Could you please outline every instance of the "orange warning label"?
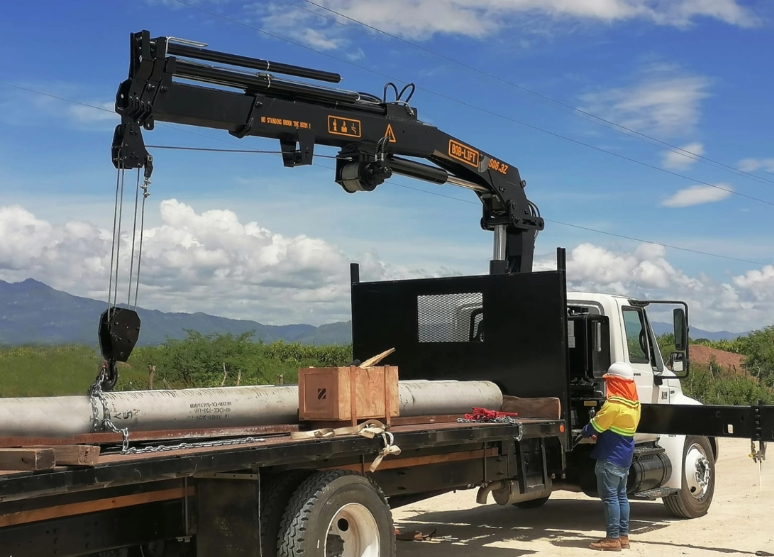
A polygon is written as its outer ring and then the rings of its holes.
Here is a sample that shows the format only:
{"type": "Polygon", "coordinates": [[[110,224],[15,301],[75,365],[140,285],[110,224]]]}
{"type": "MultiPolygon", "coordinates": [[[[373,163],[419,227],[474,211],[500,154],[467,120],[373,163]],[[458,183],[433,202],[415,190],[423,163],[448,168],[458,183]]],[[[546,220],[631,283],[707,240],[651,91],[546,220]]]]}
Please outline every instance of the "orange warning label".
{"type": "Polygon", "coordinates": [[[387,137],[389,142],[394,143],[396,142],[396,138],[393,130],[391,124],[388,124],[386,131],[384,136],[387,137]]]}
{"type": "Polygon", "coordinates": [[[328,132],[332,134],[341,135],[351,137],[361,137],[361,122],[358,120],[347,118],[333,116],[329,115],[328,118],[328,132]]]}
{"type": "Polygon", "coordinates": [[[451,139],[449,142],[448,152],[449,156],[473,167],[478,168],[480,159],[480,154],[477,150],[467,146],[455,140],[451,139]]]}

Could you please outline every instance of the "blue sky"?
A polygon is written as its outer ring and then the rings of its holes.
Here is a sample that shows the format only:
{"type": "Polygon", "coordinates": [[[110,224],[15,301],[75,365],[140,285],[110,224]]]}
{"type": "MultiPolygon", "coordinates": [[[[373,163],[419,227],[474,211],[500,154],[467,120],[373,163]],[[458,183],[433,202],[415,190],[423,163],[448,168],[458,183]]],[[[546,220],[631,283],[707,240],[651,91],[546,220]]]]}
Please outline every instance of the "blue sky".
{"type": "MultiPolygon", "coordinates": [[[[0,24],[0,232],[0,278],[19,281],[29,275],[76,294],[102,296],[107,286],[110,242],[103,232],[111,226],[115,173],[108,156],[117,115],[33,93],[27,88],[111,110],[116,89],[128,71],[128,33],[140,30],[203,41],[213,49],[340,72],[344,88],[380,94],[387,77],[419,86],[412,100],[420,118],[518,167],[547,223],[536,248],[540,266],[548,266],[557,245],[570,250],[570,276],[575,287],[648,296],[678,296],[694,303],[697,327],[743,330],[769,324],[774,304],[774,153],[771,54],[774,49],[774,5],[765,1],[551,0],[483,0],[475,6],[456,0],[230,2],[226,0],[95,1],[9,3],[0,24]],[[483,75],[403,41],[410,42],[543,95],[731,167],[690,160],[665,148],[611,129],[558,104],[483,75]],[[649,245],[559,224],[565,223],[744,260],[735,261],[649,245]],[[405,40],[388,37],[331,14],[316,3],[405,40]],[[688,177],[683,179],[604,152],[600,149],[688,177]],[[550,134],[561,134],[589,147],[550,134]]],[[[360,260],[372,278],[487,272],[492,235],[479,229],[480,208],[473,193],[399,178],[369,194],[346,195],[334,182],[329,159],[311,168],[285,169],[275,156],[157,151],[148,210],[148,274],[143,276],[142,304],[165,310],[201,311],[268,322],[325,322],[346,317],[346,262],[360,260]],[[451,196],[455,200],[407,189],[403,185],[451,196]]],[[[216,130],[161,125],[144,135],[148,144],[277,149],[275,141],[257,138],[239,140],[216,130]]]]}

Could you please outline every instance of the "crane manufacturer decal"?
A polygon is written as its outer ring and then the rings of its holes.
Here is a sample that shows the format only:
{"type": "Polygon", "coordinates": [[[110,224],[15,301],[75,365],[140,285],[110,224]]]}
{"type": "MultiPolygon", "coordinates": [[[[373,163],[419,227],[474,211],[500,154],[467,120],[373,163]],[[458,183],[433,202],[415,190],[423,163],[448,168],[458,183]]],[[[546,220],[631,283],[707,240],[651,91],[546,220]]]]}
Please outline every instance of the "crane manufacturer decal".
{"type": "Polygon", "coordinates": [[[449,142],[448,153],[452,158],[478,169],[480,158],[480,153],[479,151],[450,138],[449,142]]]}

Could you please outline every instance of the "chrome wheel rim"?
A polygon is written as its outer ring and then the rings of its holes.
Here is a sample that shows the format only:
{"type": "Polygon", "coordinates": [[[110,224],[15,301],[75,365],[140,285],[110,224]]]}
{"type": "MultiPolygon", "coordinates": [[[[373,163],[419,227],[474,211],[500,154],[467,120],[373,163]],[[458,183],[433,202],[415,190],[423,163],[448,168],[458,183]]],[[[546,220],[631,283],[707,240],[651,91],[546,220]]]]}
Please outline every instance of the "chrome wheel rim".
{"type": "Polygon", "coordinates": [[[684,476],[689,493],[696,499],[702,499],[706,494],[708,490],[711,477],[710,463],[704,448],[698,444],[692,444],[686,452],[684,467],[684,476]]]}

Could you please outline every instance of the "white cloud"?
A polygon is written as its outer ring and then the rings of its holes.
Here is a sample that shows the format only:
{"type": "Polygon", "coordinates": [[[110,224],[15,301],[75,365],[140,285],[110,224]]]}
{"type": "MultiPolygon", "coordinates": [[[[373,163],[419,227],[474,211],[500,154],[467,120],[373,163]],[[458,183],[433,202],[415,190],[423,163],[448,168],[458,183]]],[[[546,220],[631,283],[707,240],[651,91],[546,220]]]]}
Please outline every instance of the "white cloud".
{"type": "MultiPolygon", "coordinates": [[[[302,322],[320,324],[349,318],[349,264],[352,259],[360,263],[362,280],[390,280],[421,277],[459,275],[457,270],[440,268],[432,271],[410,268],[380,259],[375,253],[348,254],[324,239],[301,235],[290,237],[274,233],[254,222],[242,223],[232,211],[214,210],[199,212],[175,200],[164,200],[159,206],[160,224],[145,231],[140,306],[168,311],[203,312],[211,314],[278,324],[302,322]]],[[[690,305],[693,323],[703,329],[747,330],[771,324],[774,313],[774,264],[759,267],[720,283],[704,275],[690,276],[666,258],[665,247],[644,243],[633,251],[616,251],[585,243],[568,252],[568,278],[572,289],[655,298],[685,299],[690,305]]],[[[0,280],[17,281],[31,277],[73,294],[106,300],[111,241],[109,232],[86,222],[71,221],[58,226],[39,218],[21,206],[0,206],[0,280]]],[[[121,268],[125,277],[129,267],[130,235],[124,230],[121,252],[121,268]]],[[[536,259],[535,270],[555,268],[555,259],[536,259]]],[[[119,302],[127,299],[127,284],[125,278],[119,286],[119,302]]]]}
{"type": "Polygon", "coordinates": [[[73,105],[68,107],[68,113],[75,121],[83,123],[110,121],[115,124],[119,123],[120,119],[119,115],[115,111],[115,102],[92,102],[87,104],[90,106],[82,105],[73,105]]]}
{"type": "Polygon", "coordinates": [[[763,170],[767,172],[774,172],[774,158],[754,159],[756,158],[747,158],[740,161],[738,165],[739,169],[746,172],[754,172],[759,170],[763,170]]]}
{"type": "Polygon", "coordinates": [[[755,300],[761,303],[768,303],[774,305],[774,265],[768,265],[759,270],[752,270],[740,276],[734,277],[733,281],[736,286],[744,289],[750,292],[755,300]]]}
{"type": "MultiPolygon", "coordinates": [[[[768,265],[731,278],[730,283],[719,283],[704,275],[690,276],[677,268],[666,259],[666,247],[650,244],[643,244],[632,252],[615,251],[588,244],[582,244],[568,252],[567,269],[569,288],[578,291],[602,292],[651,299],[665,298],[683,300],[689,304],[692,324],[696,327],[708,330],[746,331],[772,324],[774,319],[774,265],[768,265]]],[[[547,259],[535,263],[541,269],[555,269],[555,261],[547,259]]]]}
{"type": "Polygon", "coordinates": [[[700,118],[701,113],[700,104],[703,99],[709,96],[708,88],[711,80],[702,76],[694,76],[680,75],[675,68],[659,65],[647,68],[636,83],[629,86],[606,89],[581,96],[582,108],[587,111],[604,117],[617,123],[640,132],[656,133],[662,135],[684,135],[693,132],[700,118]]]}
{"type": "MultiPolygon", "coordinates": [[[[475,2],[463,0],[357,0],[315,0],[319,5],[381,30],[412,40],[426,40],[437,34],[464,36],[482,39],[500,30],[515,26],[532,15],[555,21],[581,21],[609,23],[639,20],[660,25],[688,27],[701,18],[710,18],[732,25],[745,27],[757,25],[759,20],[750,10],[740,5],[737,0],[482,0],[475,2]]],[[[319,33],[334,37],[333,41],[339,43],[343,27],[352,23],[313,6],[293,6],[286,3],[269,3],[253,3],[267,28],[293,30],[297,36],[298,28],[289,26],[288,21],[313,26],[319,33]],[[313,15],[314,10],[322,15],[313,15]]],[[[299,38],[307,40],[303,33],[299,38]]]]}
{"type": "Polygon", "coordinates": [[[702,144],[698,142],[694,142],[681,147],[680,150],[674,149],[663,152],[663,167],[671,169],[685,169],[693,165],[704,152],[704,148],[702,144]]]}
{"type": "Polygon", "coordinates": [[[37,125],[51,126],[51,122],[81,131],[97,131],[102,132],[112,129],[121,119],[114,109],[114,101],[102,101],[84,96],[81,86],[64,82],[49,82],[51,83],[20,84],[18,88],[9,88],[0,90],[0,121],[7,124],[27,127],[37,125]],[[75,104],[44,94],[51,91],[68,99],[79,99],[79,104],[75,104]]]}
{"type": "MultiPolygon", "coordinates": [[[[317,324],[349,318],[349,257],[337,247],[322,239],[301,235],[289,237],[274,233],[254,222],[241,223],[232,211],[214,210],[197,213],[189,206],[172,199],[160,203],[160,225],[146,230],[144,234],[140,306],[169,311],[198,311],[230,317],[252,319],[267,323],[305,322],[317,324]]],[[[0,278],[13,281],[31,277],[74,294],[106,299],[111,253],[111,233],[84,222],[72,221],[60,226],[41,220],[20,206],[0,207],[0,278]]],[[[396,279],[429,274],[382,262],[374,253],[358,254],[363,280],[396,279]]],[[[125,218],[120,253],[123,279],[119,287],[119,301],[126,300],[131,244],[130,220],[125,218]]],[[[448,269],[441,269],[434,274],[456,274],[448,269]]]]}
{"type": "Polygon", "coordinates": [[[732,194],[733,189],[729,184],[721,183],[714,187],[703,185],[696,185],[680,190],[673,195],[662,202],[662,206],[673,207],[684,207],[702,204],[717,202],[727,198],[732,194]]]}

